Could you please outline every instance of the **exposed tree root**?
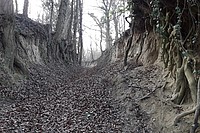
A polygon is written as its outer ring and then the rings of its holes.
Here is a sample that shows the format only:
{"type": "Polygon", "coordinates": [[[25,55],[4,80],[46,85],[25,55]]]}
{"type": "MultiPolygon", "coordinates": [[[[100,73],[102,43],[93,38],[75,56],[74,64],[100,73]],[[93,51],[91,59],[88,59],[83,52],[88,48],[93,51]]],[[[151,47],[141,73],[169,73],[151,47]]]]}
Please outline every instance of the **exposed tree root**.
{"type": "Polygon", "coordinates": [[[184,67],[184,72],[187,79],[191,94],[192,99],[194,104],[198,103],[197,102],[197,94],[196,96],[197,92],[197,86],[195,78],[191,68],[189,65],[189,62],[190,58],[187,58],[187,61],[184,67]]]}
{"type": "Polygon", "coordinates": [[[174,120],[174,125],[175,125],[179,122],[181,118],[195,112],[196,108],[195,106],[194,108],[188,111],[186,111],[176,116],[174,120]]]}
{"type": "Polygon", "coordinates": [[[164,90],[165,86],[166,88],[167,83],[166,81],[162,87],[157,87],[152,90],[152,91],[141,98],[139,99],[140,101],[144,100],[151,97],[149,96],[154,93],[158,88],[161,88],[161,90],[164,90]]]}
{"type": "Polygon", "coordinates": [[[127,48],[125,52],[124,61],[124,66],[127,66],[128,54],[131,47],[132,41],[132,37],[134,36],[131,36],[128,40],[127,44],[127,48]]]}
{"type": "Polygon", "coordinates": [[[184,95],[185,95],[186,83],[184,72],[184,68],[186,61],[186,59],[184,59],[181,67],[179,68],[177,68],[176,77],[176,84],[175,88],[176,88],[173,95],[171,100],[175,103],[178,104],[180,104],[183,99],[184,95]]]}
{"type": "MultiPolygon", "coordinates": [[[[184,74],[186,78],[187,79],[191,94],[192,99],[195,105],[197,102],[197,94],[196,96],[197,92],[196,81],[193,74],[192,75],[192,71],[188,64],[188,62],[189,58],[184,58],[182,67],[184,64],[184,74]]],[[[186,111],[176,116],[174,120],[174,125],[176,125],[181,118],[192,113],[194,113],[197,108],[197,106],[192,109],[188,111],[186,111]]]]}
{"type": "Polygon", "coordinates": [[[197,89],[198,87],[197,94],[197,106],[195,112],[194,118],[194,122],[191,128],[190,133],[195,133],[196,129],[199,127],[198,120],[200,112],[200,78],[199,78],[198,82],[198,86],[197,89]]]}
{"type": "Polygon", "coordinates": [[[142,53],[142,51],[144,43],[144,38],[146,38],[142,35],[139,37],[141,38],[141,42],[139,44],[139,52],[138,50],[135,58],[136,58],[136,63],[138,64],[139,63],[139,59],[142,53]]]}

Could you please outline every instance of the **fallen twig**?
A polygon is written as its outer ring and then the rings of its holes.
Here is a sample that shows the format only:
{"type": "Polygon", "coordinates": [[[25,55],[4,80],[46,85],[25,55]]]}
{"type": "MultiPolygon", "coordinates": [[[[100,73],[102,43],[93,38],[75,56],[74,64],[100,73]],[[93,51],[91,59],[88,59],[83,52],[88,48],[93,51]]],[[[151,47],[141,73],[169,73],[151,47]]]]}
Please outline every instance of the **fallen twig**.
{"type": "Polygon", "coordinates": [[[141,98],[138,100],[140,101],[144,100],[151,97],[149,96],[154,93],[158,88],[161,88],[162,91],[164,87],[165,89],[167,82],[165,82],[165,83],[162,87],[162,89],[160,85],[160,87],[155,87],[152,91],[141,98]]]}

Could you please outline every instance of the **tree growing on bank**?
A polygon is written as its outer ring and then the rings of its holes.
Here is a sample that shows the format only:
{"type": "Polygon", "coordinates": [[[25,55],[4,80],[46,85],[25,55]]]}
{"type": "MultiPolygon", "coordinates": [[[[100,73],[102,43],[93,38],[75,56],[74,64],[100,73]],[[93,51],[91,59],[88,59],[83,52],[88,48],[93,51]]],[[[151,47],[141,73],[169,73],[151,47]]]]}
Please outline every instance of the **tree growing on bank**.
{"type": "MultiPolygon", "coordinates": [[[[11,75],[17,71],[25,76],[29,75],[28,74],[28,71],[23,62],[18,56],[16,43],[15,40],[15,22],[14,9],[13,0],[0,0],[0,14],[2,19],[0,21],[1,36],[2,48],[0,51],[1,57],[2,58],[1,61],[0,69],[6,73],[7,75],[11,75]]],[[[2,79],[5,80],[9,80],[7,79],[2,79]]],[[[8,79],[11,80],[13,79],[8,79]]],[[[0,81],[3,82],[5,81],[0,81]]]]}
{"type": "Polygon", "coordinates": [[[15,0],[15,12],[17,15],[18,11],[18,2],[19,1],[15,0]]]}
{"type": "Polygon", "coordinates": [[[104,19],[105,21],[106,37],[105,41],[106,39],[106,49],[109,49],[111,47],[112,43],[112,38],[110,30],[111,28],[110,24],[111,20],[111,18],[110,13],[112,8],[111,8],[113,4],[114,0],[102,0],[102,6],[99,7],[103,12],[105,18],[104,19]]]}
{"type": "Polygon", "coordinates": [[[79,27],[78,32],[79,30],[79,36],[78,49],[79,47],[78,53],[79,57],[78,61],[81,66],[82,61],[83,51],[83,26],[82,22],[83,18],[83,0],[79,0],[79,27]]]}
{"type": "Polygon", "coordinates": [[[64,61],[66,63],[77,63],[81,64],[82,60],[83,43],[82,38],[82,1],[80,0],[72,0],[71,2],[68,0],[61,0],[58,13],[58,16],[55,29],[55,33],[53,37],[52,52],[52,57],[56,60],[60,61],[64,61]]]}
{"type": "Polygon", "coordinates": [[[15,43],[14,32],[15,22],[14,14],[13,1],[11,0],[0,0],[0,14],[3,14],[4,19],[2,19],[4,25],[1,26],[3,34],[2,38],[4,54],[4,62],[5,66],[9,68],[11,70],[13,70],[14,58],[15,58],[14,53],[15,55],[15,49],[16,47],[14,41],[15,43]]]}
{"type": "Polygon", "coordinates": [[[23,15],[26,17],[28,17],[28,13],[29,5],[29,0],[24,0],[23,11],[23,15]]]}

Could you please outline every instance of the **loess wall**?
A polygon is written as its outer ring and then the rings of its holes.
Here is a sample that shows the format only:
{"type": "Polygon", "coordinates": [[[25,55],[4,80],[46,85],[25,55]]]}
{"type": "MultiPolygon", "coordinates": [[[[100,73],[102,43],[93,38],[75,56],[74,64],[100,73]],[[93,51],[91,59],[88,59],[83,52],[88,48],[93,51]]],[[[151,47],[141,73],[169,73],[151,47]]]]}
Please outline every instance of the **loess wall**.
{"type": "Polygon", "coordinates": [[[123,36],[115,42],[114,46],[112,48],[112,56],[111,61],[123,60],[125,56],[126,52],[128,48],[129,43],[131,43],[130,49],[128,53],[128,63],[137,63],[135,62],[145,65],[147,65],[155,63],[159,58],[160,41],[158,36],[155,33],[151,32],[147,34],[146,33],[134,34],[127,36],[123,36]],[[130,41],[128,40],[131,39],[130,41]],[[132,35],[132,39],[131,37],[132,35]]]}
{"type": "Polygon", "coordinates": [[[5,31],[4,32],[4,27],[12,21],[5,21],[5,17],[8,17],[1,14],[0,19],[0,59],[1,63],[0,68],[0,84],[10,85],[11,84],[21,79],[23,79],[29,75],[29,67],[33,64],[37,64],[44,65],[47,60],[47,55],[48,33],[47,26],[43,25],[23,16],[24,15],[17,14],[19,15],[15,15],[14,24],[14,44],[10,45],[12,46],[11,48],[15,51],[10,53],[11,57],[13,57],[13,66],[9,68],[5,64],[6,58],[5,54],[6,56],[5,48],[9,49],[9,48],[6,44],[3,39],[5,31]]]}
{"type": "Polygon", "coordinates": [[[28,64],[30,63],[43,64],[47,58],[47,35],[48,37],[47,30],[47,26],[43,25],[32,20],[28,18],[24,18],[23,16],[19,15],[16,18],[16,39],[17,53],[20,58],[28,64]]]}

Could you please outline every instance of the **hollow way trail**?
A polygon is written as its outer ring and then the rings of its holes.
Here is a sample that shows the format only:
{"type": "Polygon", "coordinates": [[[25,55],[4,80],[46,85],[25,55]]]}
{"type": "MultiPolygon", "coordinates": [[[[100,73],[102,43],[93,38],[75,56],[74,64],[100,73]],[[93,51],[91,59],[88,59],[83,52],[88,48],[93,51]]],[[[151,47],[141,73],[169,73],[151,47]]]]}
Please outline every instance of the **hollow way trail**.
{"type": "Polygon", "coordinates": [[[144,127],[144,121],[142,121],[143,115],[138,105],[134,104],[132,110],[136,110],[133,116],[128,116],[124,114],[123,107],[113,96],[114,84],[107,78],[120,72],[119,68],[109,67],[109,69],[103,69],[98,71],[94,68],[82,68],[69,66],[67,69],[61,66],[44,67],[44,66],[35,65],[29,70],[31,71],[30,76],[27,80],[18,85],[9,88],[1,85],[1,94],[2,96],[0,104],[1,105],[0,112],[0,133],[124,133],[151,132],[151,128],[144,127]],[[139,123],[134,128],[133,120],[139,123]],[[128,128],[127,124],[133,127],[128,128]]]}

